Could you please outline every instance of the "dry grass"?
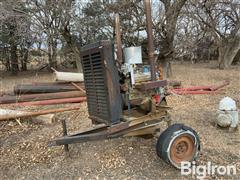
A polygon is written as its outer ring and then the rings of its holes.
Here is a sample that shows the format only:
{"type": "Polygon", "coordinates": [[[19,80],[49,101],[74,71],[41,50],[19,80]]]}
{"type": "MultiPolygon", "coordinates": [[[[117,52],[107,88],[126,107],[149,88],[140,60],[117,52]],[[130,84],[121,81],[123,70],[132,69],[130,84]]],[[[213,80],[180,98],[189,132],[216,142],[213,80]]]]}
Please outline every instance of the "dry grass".
{"type": "MultiPolygon", "coordinates": [[[[190,176],[186,177],[182,177],[179,171],[168,165],[158,158],[155,152],[155,147],[156,139],[124,138],[70,145],[71,157],[67,158],[64,154],[63,147],[47,148],[47,142],[53,138],[62,135],[61,130],[60,119],[66,119],[71,132],[91,126],[86,109],[86,102],[81,105],[81,112],[75,112],[61,113],[57,115],[57,122],[48,126],[33,124],[29,122],[25,122],[22,127],[15,122],[1,122],[0,125],[0,176],[3,179],[104,179],[174,179],[193,178],[190,176]]],[[[230,80],[231,84],[215,95],[195,95],[179,96],[175,95],[167,97],[169,105],[173,107],[171,114],[174,122],[181,122],[194,128],[199,133],[202,143],[202,150],[197,164],[205,164],[208,160],[217,165],[236,164],[238,169],[237,176],[233,177],[221,177],[214,175],[208,178],[238,178],[240,175],[240,144],[235,142],[240,140],[239,130],[230,134],[228,130],[217,128],[213,125],[219,100],[225,96],[229,96],[239,101],[240,78],[239,67],[229,70],[210,69],[207,64],[203,64],[191,65],[188,64],[184,65],[173,65],[174,75],[173,80],[181,80],[184,86],[199,85],[212,85],[224,80],[230,80]]],[[[5,76],[1,82],[2,86],[5,90],[10,89],[16,83],[22,82],[26,83],[37,81],[51,81],[51,75],[47,74],[40,74],[35,77],[32,73],[30,76],[26,74],[16,77],[5,76]]]]}

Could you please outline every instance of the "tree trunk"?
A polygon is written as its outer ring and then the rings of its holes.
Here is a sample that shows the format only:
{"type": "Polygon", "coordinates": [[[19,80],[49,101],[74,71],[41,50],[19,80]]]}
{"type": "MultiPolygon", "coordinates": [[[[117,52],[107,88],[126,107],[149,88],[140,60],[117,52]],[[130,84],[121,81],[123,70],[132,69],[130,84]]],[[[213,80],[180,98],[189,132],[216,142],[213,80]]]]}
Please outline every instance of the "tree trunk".
{"type": "Polygon", "coordinates": [[[18,61],[17,52],[17,45],[13,44],[12,43],[10,51],[11,57],[10,63],[11,65],[11,71],[13,75],[16,75],[18,73],[19,69],[18,61]]]}
{"type": "MultiPolygon", "coordinates": [[[[49,67],[57,68],[57,42],[54,38],[50,36],[48,39],[48,57],[49,67]]],[[[50,71],[50,68],[49,69],[50,71]]]]}
{"type": "Polygon", "coordinates": [[[240,49],[234,58],[232,65],[233,63],[233,65],[237,65],[240,61],[240,49]]]}
{"type": "Polygon", "coordinates": [[[76,62],[77,70],[82,73],[82,69],[80,52],[80,48],[76,42],[76,38],[75,40],[74,38],[71,34],[67,26],[67,24],[62,31],[61,32],[61,33],[63,37],[67,43],[68,46],[70,47],[74,54],[76,62]]]}
{"type": "Polygon", "coordinates": [[[6,67],[7,71],[11,71],[11,67],[10,63],[9,58],[6,60],[6,67]]]}
{"type": "Polygon", "coordinates": [[[234,59],[240,49],[240,39],[238,43],[239,45],[234,44],[236,43],[227,43],[229,44],[223,47],[219,48],[219,68],[222,69],[226,69],[230,67],[231,66],[234,59]]]}
{"type": "Polygon", "coordinates": [[[23,71],[27,71],[27,64],[29,52],[28,50],[29,49],[23,48],[21,52],[21,70],[23,71]]]}
{"type": "Polygon", "coordinates": [[[3,53],[2,51],[3,55],[3,59],[7,59],[6,60],[4,64],[6,68],[7,71],[11,71],[10,58],[12,57],[8,54],[10,54],[9,49],[10,48],[4,48],[3,53]]]}
{"type": "Polygon", "coordinates": [[[57,68],[57,40],[55,39],[54,38],[52,50],[52,54],[53,66],[51,67],[57,68]]]}
{"type": "Polygon", "coordinates": [[[19,70],[18,61],[17,51],[16,34],[17,28],[16,26],[15,19],[13,19],[13,23],[11,24],[9,24],[9,36],[10,52],[10,65],[12,74],[15,75],[17,74],[19,70]]]}
{"type": "Polygon", "coordinates": [[[225,69],[230,67],[231,66],[234,59],[240,49],[240,29],[239,29],[235,36],[227,41],[224,41],[223,39],[222,45],[223,46],[219,48],[219,68],[221,69],[225,69]]]}
{"type": "Polygon", "coordinates": [[[162,58],[164,59],[160,59],[160,64],[163,70],[163,76],[164,78],[168,78],[172,76],[172,71],[171,62],[172,58],[167,59],[169,58],[162,58]]]}
{"type": "Polygon", "coordinates": [[[160,53],[158,57],[158,61],[161,65],[163,68],[164,73],[163,71],[164,78],[166,78],[170,77],[172,73],[170,61],[173,59],[174,55],[174,44],[173,46],[174,37],[176,30],[176,26],[179,14],[182,8],[186,2],[186,0],[182,0],[176,1],[171,5],[170,1],[166,0],[160,0],[163,2],[165,9],[166,12],[165,13],[166,19],[164,24],[162,24],[162,28],[160,28],[164,30],[164,35],[163,39],[161,43],[162,44],[162,48],[160,48],[160,53]]]}

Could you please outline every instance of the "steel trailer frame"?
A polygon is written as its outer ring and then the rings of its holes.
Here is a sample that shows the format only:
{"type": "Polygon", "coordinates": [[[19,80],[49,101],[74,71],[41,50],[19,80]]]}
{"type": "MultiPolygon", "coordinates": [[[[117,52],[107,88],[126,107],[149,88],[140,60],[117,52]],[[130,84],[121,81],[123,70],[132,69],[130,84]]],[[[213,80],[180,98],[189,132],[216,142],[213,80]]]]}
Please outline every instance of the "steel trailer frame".
{"type": "Polygon", "coordinates": [[[63,137],[58,138],[49,142],[49,147],[53,146],[57,146],[64,145],[65,147],[65,151],[67,152],[69,151],[68,146],[69,144],[86,142],[87,141],[92,141],[122,137],[137,136],[143,136],[148,135],[155,136],[159,132],[160,128],[160,122],[166,122],[169,127],[171,124],[171,119],[167,111],[168,107],[162,107],[162,110],[155,110],[146,115],[142,116],[138,115],[134,117],[133,116],[129,117],[125,116],[121,122],[113,125],[99,124],[89,129],[82,132],[76,133],[68,136],[66,121],[62,119],[63,137]]]}

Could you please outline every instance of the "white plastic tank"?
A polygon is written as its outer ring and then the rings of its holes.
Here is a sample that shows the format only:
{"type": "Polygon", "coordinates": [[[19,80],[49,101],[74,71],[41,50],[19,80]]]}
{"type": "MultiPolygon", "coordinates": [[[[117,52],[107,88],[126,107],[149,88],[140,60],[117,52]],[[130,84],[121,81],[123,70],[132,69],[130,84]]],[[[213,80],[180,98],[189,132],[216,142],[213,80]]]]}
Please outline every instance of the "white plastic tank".
{"type": "Polygon", "coordinates": [[[141,46],[137,46],[139,47],[132,47],[124,48],[124,51],[125,63],[130,64],[142,64],[142,51],[141,46]]]}

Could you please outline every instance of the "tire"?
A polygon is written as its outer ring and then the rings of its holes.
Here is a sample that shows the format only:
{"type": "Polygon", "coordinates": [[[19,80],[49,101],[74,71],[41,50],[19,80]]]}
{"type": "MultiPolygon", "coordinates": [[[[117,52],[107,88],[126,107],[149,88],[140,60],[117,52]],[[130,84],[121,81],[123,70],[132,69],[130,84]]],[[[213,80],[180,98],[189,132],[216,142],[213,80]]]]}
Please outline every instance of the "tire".
{"type": "Polygon", "coordinates": [[[183,161],[187,161],[191,162],[195,160],[197,157],[200,150],[200,141],[199,137],[195,131],[193,129],[182,124],[174,124],[170,126],[159,136],[156,147],[157,155],[161,158],[167,163],[171,164],[175,167],[179,169],[180,169],[182,160],[183,161]]]}

